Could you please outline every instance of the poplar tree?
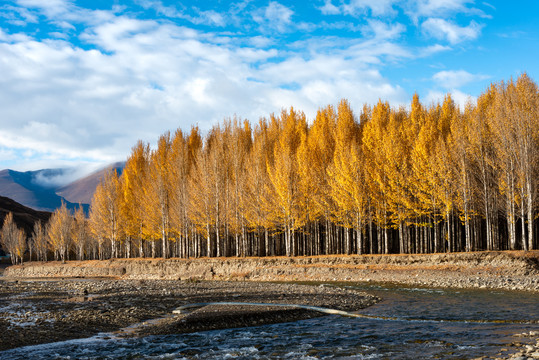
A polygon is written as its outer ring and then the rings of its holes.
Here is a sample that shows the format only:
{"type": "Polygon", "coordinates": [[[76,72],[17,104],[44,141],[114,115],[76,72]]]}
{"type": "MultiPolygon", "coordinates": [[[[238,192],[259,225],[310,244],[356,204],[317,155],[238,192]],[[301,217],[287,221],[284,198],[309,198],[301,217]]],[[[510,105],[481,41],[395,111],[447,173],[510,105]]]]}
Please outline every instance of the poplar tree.
{"type": "Polygon", "coordinates": [[[209,134],[202,148],[198,152],[190,181],[190,218],[197,227],[197,231],[205,237],[205,252],[206,256],[220,256],[217,244],[219,235],[218,228],[220,225],[221,198],[219,192],[219,174],[221,171],[219,167],[219,160],[220,161],[216,135],[216,128],[209,134]]]}
{"type": "Polygon", "coordinates": [[[72,245],[73,227],[73,219],[64,202],[63,201],[61,207],[53,213],[48,223],[47,230],[47,235],[50,249],[55,253],[55,260],[64,262],[69,259],[69,254],[72,245]]]}
{"type": "Polygon", "coordinates": [[[389,253],[389,238],[388,229],[390,225],[388,210],[388,195],[389,191],[388,176],[385,171],[386,167],[385,163],[388,159],[388,151],[392,144],[387,141],[387,137],[390,132],[389,125],[391,113],[389,103],[380,101],[372,108],[370,120],[366,123],[363,129],[363,145],[365,156],[366,165],[369,170],[366,174],[368,175],[367,182],[372,205],[372,216],[377,226],[376,239],[371,239],[370,247],[373,252],[382,253],[389,253]]]}
{"type": "Polygon", "coordinates": [[[157,239],[161,239],[161,253],[164,258],[169,257],[169,238],[171,230],[171,208],[173,195],[172,174],[172,165],[170,161],[171,153],[171,144],[170,133],[168,132],[159,137],[157,148],[151,152],[147,180],[145,184],[144,204],[145,208],[144,214],[145,228],[148,232],[149,238],[153,239],[152,244],[152,257],[157,257],[156,246],[157,239]]]}
{"type": "MultiPolygon", "coordinates": [[[[89,213],[93,237],[100,245],[100,257],[132,256],[131,242],[138,242],[140,257],[146,254],[145,246],[150,243],[155,257],[160,243],[160,256],[256,256],[366,253],[463,251],[507,249],[533,249],[537,247],[537,177],[539,173],[539,98],[537,86],[525,73],[517,80],[491,85],[475,102],[469,101],[461,112],[449,94],[441,102],[424,107],[415,93],[409,108],[393,107],[380,100],[374,107],[364,106],[358,121],[346,99],[339,102],[337,112],[331,105],[320,109],[310,125],[303,113],[293,108],[261,120],[255,125],[233,118],[215,126],[203,137],[195,126],[188,136],[178,129],[172,138],[168,132],[160,137],[155,150],[140,141],[134,148],[121,177],[109,173],[97,190],[89,213]],[[104,242],[110,242],[110,248],[103,249],[104,242]]],[[[52,246],[58,257],[61,245],[55,242],[52,246]]]]}
{"type": "Polygon", "coordinates": [[[244,120],[241,125],[237,118],[231,124],[232,132],[230,136],[227,156],[230,162],[230,171],[227,183],[227,210],[227,238],[234,239],[231,245],[226,247],[227,255],[233,254],[237,256],[242,255],[260,255],[260,243],[250,244],[247,238],[247,222],[245,218],[246,201],[245,195],[247,176],[247,170],[246,166],[248,155],[251,150],[252,144],[252,131],[249,122],[244,120]]]}
{"type": "MultiPolygon", "coordinates": [[[[243,208],[245,220],[250,230],[254,236],[258,237],[259,249],[259,255],[263,255],[268,256],[276,254],[275,244],[269,234],[274,225],[270,216],[272,209],[273,190],[271,187],[266,165],[268,161],[269,155],[273,147],[273,139],[268,133],[268,123],[264,120],[260,120],[258,124],[253,131],[253,143],[250,151],[246,159],[246,175],[243,200],[243,208]]],[[[245,249],[240,249],[239,256],[246,255],[245,249]]]]}
{"type": "Polygon", "coordinates": [[[192,165],[192,160],[190,156],[189,142],[188,138],[179,128],[174,135],[171,146],[171,153],[170,157],[172,177],[171,182],[172,187],[171,200],[171,229],[174,235],[177,247],[177,255],[181,257],[189,257],[189,235],[190,223],[188,217],[189,202],[188,183],[192,165]]]}
{"type": "Polygon", "coordinates": [[[97,187],[92,200],[89,219],[91,231],[98,241],[99,257],[101,260],[107,256],[114,258],[119,256],[119,244],[122,237],[122,230],[123,220],[120,213],[121,195],[121,183],[116,170],[109,170],[105,175],[102,181],[97,187]],[[104,248],[105,242],[110,242],[110,252],[104,248]]]}
{"type": "Polygon", "coordinates": [[[328,251],[327,246],[328,232],[330,228],[329,224],[336,207],[331,191],[331,178],[328,171],[333,161],[335,149],[335,139],[337,127],[337,114],[333,106],[329,105],[327,107],[318,110],[316,117],[309,130],[307,141],[302,150],[301,165],[302,172],[301,177],[304,190],[310,197],[312,203],[310,207],[311,212],[309,216],[311,220],[316,222],[314,225],[314,238],[313,251],[317,254],[328,251]],[[320,229],[325,228],[325,232],[320,229]]]}
{"type": "Polygon", "coordinates": [[[520,210],[521,233],[522,238],[521,242],[522,248],[526,250],[535,248],[534,233],[534,211],[536,207],[537,187],[536,182],[539,157],[539,135],[537,131],[539,124],[539,97],[537,85],[525,73],[518,78],[516,82],[512,80],[506,84],[502,82],[497,88],[496,116],[492,116],[497,128],[499,137],[504,142],[506,154],[509,158],[513,178],[509,180],[516,182],[517,198],[517,205],[520,210]]]}
{"type": "Polygon", "coordinates": [[[84,259],[88,252],[89,239],[89,235],[87,219],[83,209],[81,205],[79,204],[74,216],[72,240],[73,244],[77,251],[76,252],[77,260],[84,260],[84,259]]]}
{"type": "Polygon", "coordinates": [[[132,149],[131,154],[128,158],[124,169],[122,173],[120,210],[123,221],[123,228],[125,233],[126,257],[131,257],[132,253],[132,244],[138,245],[138,253],[140,257],[145,257],[144,247],[147,233],[144,227],[144,219],[145,209],[144,205],[145,193],[148,180],[148,168],[150,153],[150,146],[139,140],[136,145],[132,149]]]}
{"type": "Polygon", "coordinates": [[[503,160],[496,158],[495,149],[495,141],[493,132],[494,128],[489,120],[492,115],[492,108],[496,90],[492,87],[479,97],[477,101],[477,106],[472,116],[469,120],[471,123],[469,129],[469,137],[471,154],[473,161],[473,170],[472,175],[475,181],[475,189],[476,197],[481,200],[474,209],[477,212],[485,219],[486,231],[485,245],[488,250],[499,250],[500,248],[496,237],[497,213],[498,208],[496,195],[498,192],[496,181],[496,166],[499,166],[503,160]]]}
{"type": "Polygon", "coordinates": [[[347,229],[354,229],[356,238],[356,246],[353,250],[349,231],[345,229],[345,237],[344,252],[349,254],[353,251],[359,254],[363,252],[364,245],[362,240],[363,220],[365,214],[368,195],[366,189],[363,158],[361,150],[361,136],[359,126],[347,101],[343,100],[339,104],[335,138],[335,149],[332,161],[328,168],[329,184],[333,200],[336,204],[333,218],[347,229]]]}
{"type": "Polygon", "coordinates": [[[27,248],[26,235],[23,230],[18,228],[15,223],[13,219],[13,215],[10,211],[4,219],[3,225],[0,234],[0,242],[3,248],[6,252],[10,254],[12,264],[23,263],[24,255],[27,248]]]}
{"type": "Polygon", "coordinates": [[[47,239],[44,227],[40,220],[34,223],[33,230],[31,238],[33,248],[36,253],[37,259],[39,261],[47,261],[48,246],[47,239]]]}
{"type": "Polygon", "coordinates": [[[275,196],[274,201],[273,216],[277,223],[281,224],[283,230],[285,235],[285,252],[287,256],[293,256],[297,255],[297,244],[295,236],[295,231],[301,216],[300,211],[301,192],[299,188],[300,182],[298,170],[297,150],[300,144],[303,134],[306,130],[306,122],[305,115],[291,108],[290,111],[283,110],[280,119],[282,126],[273,150],[273,156],[267,163],[268,174],[275,196]]]}

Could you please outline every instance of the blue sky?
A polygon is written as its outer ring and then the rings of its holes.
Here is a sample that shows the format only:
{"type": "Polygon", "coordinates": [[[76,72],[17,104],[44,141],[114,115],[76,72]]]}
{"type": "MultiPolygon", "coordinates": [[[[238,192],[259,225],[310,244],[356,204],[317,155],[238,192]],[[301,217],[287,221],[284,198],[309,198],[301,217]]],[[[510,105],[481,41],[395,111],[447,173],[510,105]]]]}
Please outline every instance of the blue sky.
{"type": "Polygon", "coordinates": [[[0,168],[26,170],[62,166],[98,166],[125,158],[138,139],[154,143],[160,134],[179,127],[187,131],[195,124],[205,131],[224,119],[235,115],[253,122],[285,107],[294,106],[312,118],[319,108],[346,98],[358,113],[364,103],[373,104],[380,98],[396,106],[408,104],[415,91],[426,104],[438,101],[449,91],[460,105],[476,97],[491,83],[517,76],[525,70],[536,82],[539,77],[539,1],[416,0],[412,1],[382,0],[256,1],[80,0],[5,0],[0,4],[0,168]]]}

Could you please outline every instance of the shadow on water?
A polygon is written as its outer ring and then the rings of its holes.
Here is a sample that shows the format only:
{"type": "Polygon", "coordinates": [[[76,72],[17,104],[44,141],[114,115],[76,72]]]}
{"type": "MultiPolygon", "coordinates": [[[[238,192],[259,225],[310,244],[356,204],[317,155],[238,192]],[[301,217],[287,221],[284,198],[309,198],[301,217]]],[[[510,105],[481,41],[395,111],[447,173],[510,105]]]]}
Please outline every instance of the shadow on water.
{"type": "Polygon", "coordinates": [[[315,359],[322,358],[345,359],[416,359],[420,358],[457,359],[468,359],[483,356],[495,356],[504,348],[510,349],[509,344],[523,339],[514,337],[515,334],[532,331],[539,331],[539,310],[537,294],[511,291],[433,289],[406,287],[396,287],[386,284],[327,284],[327,286],[345,286],[380,296],[384,301],[357,313],[373,318],[354,318],[339,316],[328,316],[302,321],[246,328],[203,332],[190,334],[159,336],[125,339],[111,338],[106,335],[86,339],[14,349],[0,354],[0,359],[24,359],[31,358],[54,359],[154,359],[158,358],[189,359],[233,358],[240,359],[315,359]]]}

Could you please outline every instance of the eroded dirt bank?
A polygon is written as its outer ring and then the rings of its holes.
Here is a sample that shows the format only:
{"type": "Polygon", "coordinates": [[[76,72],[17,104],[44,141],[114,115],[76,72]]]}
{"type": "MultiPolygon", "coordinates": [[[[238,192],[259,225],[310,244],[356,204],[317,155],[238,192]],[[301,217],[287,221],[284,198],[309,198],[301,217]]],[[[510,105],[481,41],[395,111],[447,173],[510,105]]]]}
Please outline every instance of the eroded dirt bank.
{"type": "Polygon", "coordinates": [[[340,256],[252,258],[157,259],[117,259],[101,261],[70,261],[64,264],[57,262],[40,263],[34,262],[7,268],[3,276],[9,278],[48,278],[101,277],[131,279],[198,280],[298,281],[355,281],[393,282],[418,286],[472,288],[484,288],[539,291],[539,251],[519,252],[484,252],[422,255],[386,255],[340,256]]]}

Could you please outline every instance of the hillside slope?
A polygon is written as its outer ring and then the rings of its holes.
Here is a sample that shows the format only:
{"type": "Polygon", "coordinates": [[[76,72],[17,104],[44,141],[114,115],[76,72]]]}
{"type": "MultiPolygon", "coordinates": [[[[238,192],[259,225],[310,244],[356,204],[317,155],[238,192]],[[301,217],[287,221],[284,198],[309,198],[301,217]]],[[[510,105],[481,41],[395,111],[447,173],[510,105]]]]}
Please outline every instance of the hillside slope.
{"type": "MultiPolygon", "coordinates": [[[[53,188],[44,187],[35,182],[34,179],[36,172],[21,172],[10,170],[2,170],[0,173],[0,196],[8,197],[21,204],[34,209],[44,211],[52,211],[61,206],[62,198],[56,194],[53,188]]],[[[66,204],[69,208],[73,208],[77,205],[66,202],[66,204]]]]}
{"type": "Polygon", "coordinates": [[[118,162],[104,168],[64,186],[56,190],[56,194],[73,203],[90,204],[91,201],[96,188],[105,175],[110,169],[115,169],[120,175],[126,163],[122,162],[118,162]]]}
{"type": "Polygon", "coordinates": [[[37,210],[46,211],[53,211],[61,206],[63,201],[69,210],[76,210],[81,203],[86,213],[88,211],[90,202],[97,186],[109,169],[114,169],[121,174],[126,162],[117,162],[81,178],[77,178],[78,171],[74,168],[58,169],[45,169],[34,171],[21,172],[7,169],[0,171],[0,196],[7,197],[23,205],[37,210]]]}

